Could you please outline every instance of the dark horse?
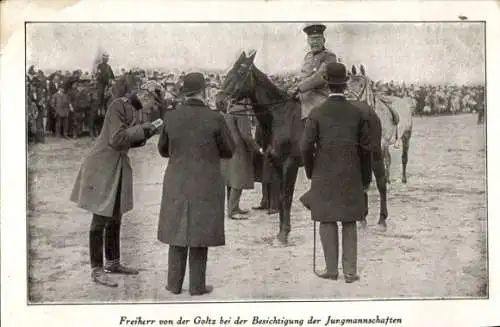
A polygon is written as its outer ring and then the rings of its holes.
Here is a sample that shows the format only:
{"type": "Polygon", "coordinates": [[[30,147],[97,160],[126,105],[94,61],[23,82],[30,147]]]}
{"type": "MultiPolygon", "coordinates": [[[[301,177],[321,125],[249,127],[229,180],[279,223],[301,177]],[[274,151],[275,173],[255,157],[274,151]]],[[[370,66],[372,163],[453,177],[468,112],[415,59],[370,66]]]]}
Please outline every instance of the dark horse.
{"type": "MultiPolygon", "coordinates": [[[[295,99],[288,96],[286,92],[272,83],[269,78],[256,67],[253,62],[257,52],[253,51],[248,57],[244,51],[228,73],[221,90],[219,101],[236,102],[246,98],[251,100],[251,109],[262,129],[263,135],[263,147],[266,155],[270,158],[280,180],[279,231],[277,238],[282,244],[286,244],[291,227],[291,208],[298,170],[301,165],[301,156],[299,146],[304,126],[301,117],[300,103],[295,99]]],[[[377,178],[377,185],[381,196],[380,217],[379,224],[385,227],[385,220],[387,216],[385,174],[381,173],[384,178],[377,178]]],[[[383,169],[383,158],[378,158],[377,163],[371,166],[383,169]]]]}

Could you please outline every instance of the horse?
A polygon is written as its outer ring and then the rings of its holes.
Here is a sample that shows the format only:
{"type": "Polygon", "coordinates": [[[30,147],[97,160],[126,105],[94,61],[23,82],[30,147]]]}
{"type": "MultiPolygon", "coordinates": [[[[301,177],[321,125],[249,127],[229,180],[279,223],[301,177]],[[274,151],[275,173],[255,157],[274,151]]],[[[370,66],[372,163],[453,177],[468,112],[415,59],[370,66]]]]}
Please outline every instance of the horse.
{"type": "MultiPolygon", "coordinates": [[[[300,102],[293,97],[288,96],[287,92],[279,88],[262,72],[253,63],[256,54],[253,50],[248,56],[244,51],[227,74],[219,93],[218,100],[233,103],[246,98],[250,100],[250,110],[262,128],[263,136],[263,148],[271,160],[276,171],[280,182],[279,213],[279,231],[277,235],[277,240],[286,246],[291,228],[290,218],[292,201],[299,167],[302,165],[299,145],[304,126],[301,117],[300,102]]],[[[378,178],[377,183],[381,200],[379,225],[385,227],[385,221],[387,214],[385,183],[385,178],[378,178]]],[[[378,162],[375,166],[380,167],[384,163],[378,162]]],[[[217,107],[224,107],[219,103],[217,107]]]]}
{"type": "Polygon", "coordinates": [[[374,93],[371,86],[373,83],[366,75],[364,67],[360,69],[362,73],[358,75],[354,65],[352,68],[352,73],[350,78],[348,96],[366,103],[375,111],[381,122],[382,128],[382,133],[381,146],[384,159],[385,172],[387,183],[391,183],[390,174],[391,160],[390,147],[401,142],[402,148],[402,171],[401,182],[407,184],[407,168],[409,149],[412,132],[413,123],[412,118],[414,103],[410,98],[402,98],[394,96],[388,96],[374,93]]]}
{"type": "MultiPolygon", "coordinates": [[[[402,148],[401,157],[402,168],[401,175],[401,182],[406,185],[407,181],[407,168],[409,152],[410,142],[412,134],[413,122],[412,118],[413,114],[414,101],[409,98],[403,98],[391,96],[392,97],[388,97],[392,103],[383,105],[391,106],[393,110],[397,112],[399,116],[399,121],[396,128],[396,135],[398,136],[395,140],[391,139],[384,140],[382,147],[384,154],[384,160],[386,168],[387,183],[391,183],[390,174],[391,161],[390,146],[400,143],[402,148]]],[[[375,105],[375,111],[379,110],[382,101],[380,100],[375,103],[380,105],[375,105]]]]}

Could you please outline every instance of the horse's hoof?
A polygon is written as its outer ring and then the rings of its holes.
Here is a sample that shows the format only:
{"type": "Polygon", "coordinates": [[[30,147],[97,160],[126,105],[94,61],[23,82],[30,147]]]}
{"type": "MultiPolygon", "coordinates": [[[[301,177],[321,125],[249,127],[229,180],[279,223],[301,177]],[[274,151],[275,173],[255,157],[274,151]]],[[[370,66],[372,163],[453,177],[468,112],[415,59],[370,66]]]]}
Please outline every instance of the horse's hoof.
{"type": "Polygon", "coordinates": [[[406,178],[402,178],[402,183],[405,184],[407,183],[407,179],[406,178]]]}

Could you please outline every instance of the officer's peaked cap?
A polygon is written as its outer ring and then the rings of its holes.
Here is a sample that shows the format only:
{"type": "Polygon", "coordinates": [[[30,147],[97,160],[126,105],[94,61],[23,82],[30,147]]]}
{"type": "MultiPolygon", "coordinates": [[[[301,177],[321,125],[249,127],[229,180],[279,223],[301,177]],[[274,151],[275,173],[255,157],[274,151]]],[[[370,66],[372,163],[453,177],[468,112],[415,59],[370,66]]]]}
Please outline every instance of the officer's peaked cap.
{"type": "Polygon", "coordinates": [[[326,26],[322,24],[318,23],[313,23],[311,24],[306,24],[304,28],[303,27],[303,32],[307,34],[308,35],[323,35],[324,31],[326,30],[326,26]]]}

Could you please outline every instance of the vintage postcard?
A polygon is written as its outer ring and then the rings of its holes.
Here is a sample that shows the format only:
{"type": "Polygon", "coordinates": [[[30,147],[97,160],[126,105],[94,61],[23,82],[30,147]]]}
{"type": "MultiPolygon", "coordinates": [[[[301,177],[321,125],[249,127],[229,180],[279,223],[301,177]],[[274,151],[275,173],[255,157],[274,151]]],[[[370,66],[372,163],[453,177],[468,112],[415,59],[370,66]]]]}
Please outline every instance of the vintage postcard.
{"type": "Polygon", "coordinates": [[[410,2],[404,5],[378,2],[266,2],[214,3],[188,2],[105,2],[85,1],[55,9],[40,3],[36,11],[10,26],[9,40],[2,43],[2,165],[2,323],[8,325],[95,326],[152,325],[279,325],[284,326],[385,325],[494,326],[498,269],[494,195],[495,190],[493,108],[498,104],[496,59],[500,8],[495,2],[410,2]]]}

